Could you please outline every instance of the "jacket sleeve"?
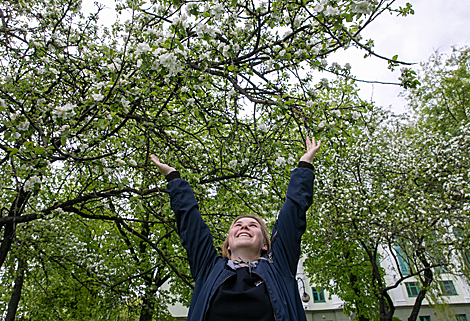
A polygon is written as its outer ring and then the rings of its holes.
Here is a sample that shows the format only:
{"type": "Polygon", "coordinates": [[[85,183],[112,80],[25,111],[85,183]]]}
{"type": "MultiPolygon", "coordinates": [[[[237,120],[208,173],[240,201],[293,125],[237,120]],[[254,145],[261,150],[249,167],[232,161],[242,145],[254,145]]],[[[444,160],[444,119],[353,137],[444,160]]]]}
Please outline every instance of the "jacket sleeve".
{"type": "Polygon", "coordinates": [[[182,245],[186,249],[192,276],[197,281],[207,271],[217,256],[216,251],[214,247],[210,230],[203,220],[198,209],[198,205],[191,188],[188,182],[182,179],[178,178],[169,182],[167,186],[170,194],[171,207],[176,216],[178,230],[181,240],[182,245]]]}
{"type": "Polygon", "coordinates": [[[306,212],[313,202],[313,186],[314,174],[312,170],[308,168],[296,168],[291,174],[291,176],[287,191],[286,199],[282,207],[277,220],[274,226],[271,239],[272,241],[272,256],[274,263],[280,271],[289,276],[295,275],[300,254],[300,248],[301,238],[306,228],[306,212]]]}

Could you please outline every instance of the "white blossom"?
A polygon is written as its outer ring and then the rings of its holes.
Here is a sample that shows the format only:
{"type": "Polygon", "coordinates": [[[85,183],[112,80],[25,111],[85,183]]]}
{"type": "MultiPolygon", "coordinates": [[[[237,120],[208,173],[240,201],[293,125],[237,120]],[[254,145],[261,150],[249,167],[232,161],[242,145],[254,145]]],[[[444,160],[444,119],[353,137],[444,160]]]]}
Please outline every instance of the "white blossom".
{"type": "Polygon", "coordinates": [[[68,103],[67,105],[61,106],[56,107],[52,112],[54,118],[57,118],[68,119],[74,115],[74,111],[73,110],[76,106],[76,105],[68,103]]]}
{"type": "Polygon", "coordinates": [[[219,4],[215,6],[212,10],[214,17],[215,18],[217,19],[218,18],[223,14],[223,6],[219,4]]]}
{"type": "Polygon", "coordinates": [[[60,208],[58,208],[53,211],[60,215],[65,215],[66,213],[63,209],[59,207],[60,208]]]}
{"type": "Polygon", "coordinates": [[[351,65],[348,63],[346,63],[344,67],[346,70],[350,70],[351,69],[351,65]]]}
{"type": "Polygon", "coordinates": [[[327,78],[322,78],[320,81],[322,86],[324,87],[328,87],[328,83],[329,83],[327,78]]]}
{"type": "Polygon", "coordinates": [[[365,14],[367,14],[372,11],[372,4],[367,1],[361,1],[351,5],[351,10],[356,13],[365,14]]]}
{"type": "Polygon", "coordinates": [[[19,112],[15,113],[10,114],[10,117],[11,121],[15,121],[18,117],[20,114],[19,112]]]}
{"type": "Polygon", "coordinates": [[[313,9],[315,12],[320,13],[324,10],[324,5],[320,3],[316,5],[313,9]]]}
{"type": "Polygon", "coordinates": [[[280,156],[276,159],[275,164],[277,166],[285,165],[286,163],[286,161],[284,157],[280,156]]]}
{"type": "Polygon", "coordinates": [[[28,120],[23,121],[22,123],[18,124],[17,129],[20,131],[26,131],[28,130],[30,125],[28,120]]]}
{"type": "Polygon", "coordinates": [[[357,120],[360,116],[360,113],[356,111],[353,111],[352,114],[353,119],[357,120]]]}
{"type": "Polygon", "coordinates": [[[159,56],[155,63],[164,67],[168,70],[169,76],[175,76],[178,72],[182,70],[182,66],[181,65],[178,61],[176,56],[172,53],[170,51],[159,56]]]}
{"type": "Polygon", "coordinates": [[[36,183],[38,183],[38,185],[41,181],[39,177],[37,176],[33,176],[27,181],[26,181],[23,187],[24,191],[29,192],[33,190],[36,183]]]}
{"type": "Polygon", "coordinates": [[[339,8],[333,8],[332,6],[328,6],[324,12],[325,15],[327,16],[338,15],[339,13],[339,8]]]}
{"type": "Polygon", "coordinates": [[[233,160],[228,163],[228,164],[230,168],[235,168],[237,166],[238,162],[237,160],[233,160]]]}
{"type": "Polygon", "coordinates": [[[295,164],[296,160],[293,156],[289,156],[288,161],[287,159],[288,164],[292,164],[291,165],[295,164]]]}
{"type": "Polygon", "coordinates": [[[227,96],[230,98],[234,96],[236,93],[236,92],[233,88],[227,92],[227,96]]]}
{"type": "Polygon", "coordinates": [[[118,158],[117,157],[116,162],[119,166],[123,166],[127,163],[125,161],[120,158],[118,158]]]}
{"type": "Polygon", "coordinates": [[[263,123],[260,123],[258,127],[261,131],[266,132],[268,130],[267,126],[263,123]]]}
{"type": "Polygon", "coordinates": [[[123,107],[125,112],[128,112],[129,110],[129,108],[130,102],[124,98],[121,98],[121,103],[123,107]]]}
{"type": "Polygon", "coordinates": [[[151,46],[150,48],[149,44],[145,43],[139,43],[137,46],[136,50],[136,54],[146,53],[147,52],[151,50],[151,46]]]}
{"type": "Polygon", "coordinates": [[[129,162],[128,163],[132,166],[137,166],[137,164],[135,160],[131,159],[127,161],[129,162]]]}
{"type": "Polygon", "coordinates": [[[96,101],[100,101],[104,99],[104,96],[102,94],[98,93],[94,94],[91,95],[93,100],[96,101]]]}

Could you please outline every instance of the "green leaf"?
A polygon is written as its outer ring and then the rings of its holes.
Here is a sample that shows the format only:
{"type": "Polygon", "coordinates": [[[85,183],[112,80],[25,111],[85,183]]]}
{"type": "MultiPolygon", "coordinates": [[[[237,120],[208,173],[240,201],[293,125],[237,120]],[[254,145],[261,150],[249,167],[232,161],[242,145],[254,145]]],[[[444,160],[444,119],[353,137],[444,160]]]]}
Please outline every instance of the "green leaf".
{"type": "Polygon", "coordinates": [[[34,153],[38,155],[42,155],[44,152],[44,148],[42,147],[35,147],[34,149],[34,153]]]}
{"type": "Polygon", "coordinates": [[[233,71],[234,69],[234,65],[229,65],[228,68],[229,71],[233,71]]]}

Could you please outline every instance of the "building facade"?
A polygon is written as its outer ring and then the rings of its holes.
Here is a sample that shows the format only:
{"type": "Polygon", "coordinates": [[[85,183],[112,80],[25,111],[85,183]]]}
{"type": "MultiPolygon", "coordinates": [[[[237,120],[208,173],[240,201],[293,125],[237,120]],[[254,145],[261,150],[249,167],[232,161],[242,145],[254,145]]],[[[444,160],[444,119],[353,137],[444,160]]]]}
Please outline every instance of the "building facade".
{"type": "MultiPolygon", "coordinates": [[[[442,321],[447,320],[470,321],[470,288],[463,277],[450,274],[442,273],[440,278],[443,300],[448,303],[446,306],[446,316],[438,311],[425,299],[422,303],[419,314],[418,321],[442,321]]],[[[336,295],[331,295],[326,291],[311,283],[309,279],[304,273],[301,259],[298,266],[297,275],[299,290],[299,294],[302,298],[303,303],[308,321],[350,321],[356,318],[352,315],[345,315],[343,312],[343,306],[344,302],[336,295]]],[[[396,309],[393,316],[403,321],[407,321],[412,309],[414,303],[419,291],[419,283],[415,278],[411,277],[389,292],[394,302],[396,309]]],[[[379,263],[386,271],[386,275],[385,279],[388,284],[394,284],[398,277],[397,269],[400,269],[405,275],[407,267],[405,263],[400,261],[397,267],[387,250],[383,250],[383,260],[379,263]]],[[[180,320],[185,320],[188,309],[180,304],[177,304],[169,308],[173,316],[180,320]]]]}

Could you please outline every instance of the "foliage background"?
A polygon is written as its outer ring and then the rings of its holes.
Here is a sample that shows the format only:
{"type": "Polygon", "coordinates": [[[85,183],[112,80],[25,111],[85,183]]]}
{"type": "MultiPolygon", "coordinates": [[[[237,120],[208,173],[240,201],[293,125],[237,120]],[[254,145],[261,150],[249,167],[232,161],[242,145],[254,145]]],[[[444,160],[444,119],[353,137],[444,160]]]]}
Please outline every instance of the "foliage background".
{"type": "MultiPolygon", "coordinates": [[[[178,170],[192,184],[203,215],[219,245],[224,238],[228,222],[240,213],[258,213],[272,225],[284,197],[289,175],[303,151],[305,135],[324,139],[324,148],[314,164],[318,167],[316,204],[309,212],[310,233],[306,238],[305,254],[323,249],[317,242],[327,236],[331,241],[321,255],[322,262],[306,262],[316,274],[318,264],[334,266],[331,249],[343,251],[346,260],[366,258],[376,263],[378,243],[392,247],[401,237],[411,242],[410,257],[439,229],[467,226],[468,198],[467,117],[454,130],[447,146],[442,145],[437,134],[422,135],[424,129],[435,126],[425,121],[432,108],[422,107],[427,90],[411,92],[410,99],[419,117],[407,123],[360,99],[350,65],[328,64],[326,58],[338,49],[354,46],[373,56],[373,40],[362,39],[361,32],[383,13],[405,16],[413,12],[411,6],[397,7],[393,1],[210,2],[160,1],[148,3],[134,1],[116,2],[116,13],[126,13],[130,18],[105,28],[99,24],[100,8],[85,17],[78,1],[28,1],[9,1],[0,5],[3,29],[1,35],[0,111],[3,120],[0,132],[1,196],[0,299],[5,320],[23,320],[158,319],[170,317],[166,306],[177,301],[188,303],[192,285],[184,252],[181,248],[162,175],[149,163],[149,154],[155,153],[178,170]],[[412,223],[424,210],[423,234],[415,235],[412,223]],[[332,81],[314,81],[317,70],[338,76],[332,81]],[[344,236],[347,251],[333,243],[344,236]],[[443,179],[436,184],[435,166],[443,179]],[[403,225],[402,234],[396,231],[397,223],[403,225]],[[446,162],[433,162],[439,155],[446,162]],[[410,205],[410,197],[420,202],[410,205]],[[170,290],[161,288],[166,281],[170,290]],[[416,160],[420,154],[426,162],[416,160]]],[[[381,305],[380,318],[386,320],[394,311],[385,303],[387,289],[379,286],[384,274],[376,266],[373,279],[356,280],[366,284],[367,293],[349,297],[350,290],[340,281],[336,290],[355,310],[381,305]]],[[[419,83],[413,70],[404,68],[401,79],[404,88],[415,88],[419,83]]],[[[442,239],[444,246],[439,257],[455,249],[450,237],[442,239]]],[[[351,275],[370,275],[373,263],[355,269],[351,275]]],[[[404,64],[396,57],[383,57],[392,69],[404,64]]],[[[318,274],[318,282],[326,283],[337,276],[318,274]]],[[[430,268],[417,268],[418,274],[430,268]]],[[[468,116],[468,104],[462,114],[468,116]]]]}

